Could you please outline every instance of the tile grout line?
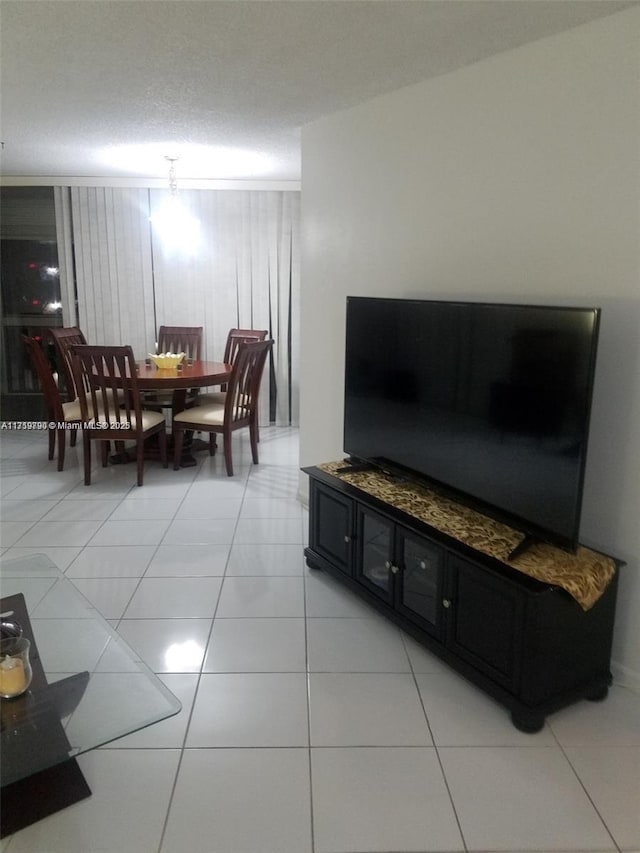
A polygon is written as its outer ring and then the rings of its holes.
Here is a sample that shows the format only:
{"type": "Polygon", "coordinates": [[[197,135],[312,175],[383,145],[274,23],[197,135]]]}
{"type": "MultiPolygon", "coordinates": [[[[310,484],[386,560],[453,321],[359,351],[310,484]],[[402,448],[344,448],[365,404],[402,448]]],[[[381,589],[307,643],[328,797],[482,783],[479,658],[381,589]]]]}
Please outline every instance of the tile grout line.
{"type": "MultiPolygon", "coordinates": [[[[187,742],[200,687],[207,653],[209,649],[214,628],[217,610],[219,605],[230,558],[242,504],[241,502],[226,562],[211,621],[211,626],[208,633],[204,649],[203,658],[198,672],[190,710],[185,727],[178,761],[164,818],[157,853],[161,853],[165,839],[172,807],[185,754],[188,748],[187,742]]],[[[246,492],[246,481],[243,493],[242,501],[246,492]]],[[[191,486],[190,486],[183,500],[188,496],[191,486]]],[[[197,473],[192,484],[197,481],[197,473]]]]}

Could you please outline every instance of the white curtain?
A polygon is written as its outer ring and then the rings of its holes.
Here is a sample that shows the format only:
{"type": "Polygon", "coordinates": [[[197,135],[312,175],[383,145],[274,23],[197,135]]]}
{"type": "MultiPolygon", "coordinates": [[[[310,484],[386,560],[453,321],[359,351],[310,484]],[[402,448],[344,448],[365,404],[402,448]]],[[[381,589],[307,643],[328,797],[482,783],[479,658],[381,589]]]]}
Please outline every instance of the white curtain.
{"type": "Polygon", "coordinates": [[[298,424],[300,395],[298,391],[300,264],[299,255],[300,197],[299,192],[190,190],[179,192],[178,200],[198,220],[201,240],[193,252],[173,240],[167,243],[154,223],[168,196],[168,190],[153,190],[102,188],[71,188],[71,215],[78,295],[78,322],[90,343],[130,343],[139,359],[153,347],[159,325],[204,326],[204,359],[221,361],[230,327],[265,329],[275,341],[271,359],[266,369],[260,398],[261,423],[298,424]]]}
{"type": "Polygon", "coordinates": [[[63,325],[68,326],[77,326],[78,322],[75,299],[75,289],[73,247],[73,235],[71,217],[70,193],[68,187],[54,187],[56,230],[56,238],[57,238],[63,325]]]}
{"type": "MultiPolygon", "coordinates": [[[[298,383],[300,266],[299,250],[300,197],[298,192],[260,191],[223,191],[191,190],[179,192],[179,200],[200,224],[200,241],[196,249],[190,252],[163,241],[159,232],[153,230],[153,259],[157,317],[158,325],[202,325],[204,329],[204,355],[209,360],[221,360],[228,331],[232,327],[265,329],[275,341],[272,356],[265,372],[260,398],[260,419],[263,423],[273,420],[278,424],[298,424],[299,404],[298,383]]],[[[152,220],[166,201],[167,191],[153,190],[150,195],[152,220]]]]}
{"type": "Polygon", "coordinates": [[[148,189],[71,187],[72,224],[78,300],[78,323],[89,343],[100,344],[131,345],[137,358],[143,358],[155,343],[155,322],[148,189]]]}

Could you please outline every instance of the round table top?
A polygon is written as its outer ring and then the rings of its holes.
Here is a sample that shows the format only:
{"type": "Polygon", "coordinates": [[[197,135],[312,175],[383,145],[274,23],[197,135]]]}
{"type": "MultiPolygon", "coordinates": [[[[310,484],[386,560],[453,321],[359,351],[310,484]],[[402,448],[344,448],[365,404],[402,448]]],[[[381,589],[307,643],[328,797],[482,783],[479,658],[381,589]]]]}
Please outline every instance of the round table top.
{"type": "Polygon", "coordinates": [[[224,384],[229,381],[232,370],[232,365],[220,362],[194,361],[190,364],[184,359],[180,370],[177,368],[159,369],[153,363],[137,362],[136,370],[139,389],[182,389],[212,385],[224,384]]]}

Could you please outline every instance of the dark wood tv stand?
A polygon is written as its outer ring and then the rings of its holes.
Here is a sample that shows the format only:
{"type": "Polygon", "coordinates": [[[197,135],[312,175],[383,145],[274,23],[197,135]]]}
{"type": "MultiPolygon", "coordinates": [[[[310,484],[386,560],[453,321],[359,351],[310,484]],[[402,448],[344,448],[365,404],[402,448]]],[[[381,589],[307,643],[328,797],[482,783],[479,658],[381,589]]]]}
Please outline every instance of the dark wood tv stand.
{"type": "MultiPolygon", "coordinates": [[[[487,553],[487,542],[468,544],[466,526],[460,525],[460,533],[443,532],[441,525],[427,521],[416,497],[421,487],[393,487],[396,498],[387,499],[384,474],[337,474],[337,464],[302,469],[310,478],[309,546],[304,550],[308,566],[330,573],[460,673],[510,709],[512,722],[520,730],[534,733],[543,727],[547,715],[580,699],[600,700],[606,697],[611,680],[610,657],[615,611],[619,561],[582,549],[590,571],[594,561],[611,567],[595,602],[589,601],[587,609],[563,588],[530,576],[487,553]],[[366,479],[366,488],[358,482],[361,476],[366,479]]],[[[490,537],[503,537],[508,529],[487,518],[488,550],[495,546],[490,537]]],[[[447,498],[434,514],[445,521],[456,505],[447,498]]],[[[512,543],[504,542],[508,554],[512,543]]]]}

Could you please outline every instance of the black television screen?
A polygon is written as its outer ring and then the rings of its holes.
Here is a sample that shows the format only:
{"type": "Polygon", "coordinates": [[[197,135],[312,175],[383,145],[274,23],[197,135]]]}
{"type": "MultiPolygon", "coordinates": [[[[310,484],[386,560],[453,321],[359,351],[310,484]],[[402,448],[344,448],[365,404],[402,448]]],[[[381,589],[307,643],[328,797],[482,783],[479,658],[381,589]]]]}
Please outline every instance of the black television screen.
{"type": "Polygon", "coordinates": [[[344,450],[353,460],[365,461],[396,474],[426,480],[516,526],[526,534],[573,550],[577,545],[600,309],[356,297],[347,297],[344,450]]]}

